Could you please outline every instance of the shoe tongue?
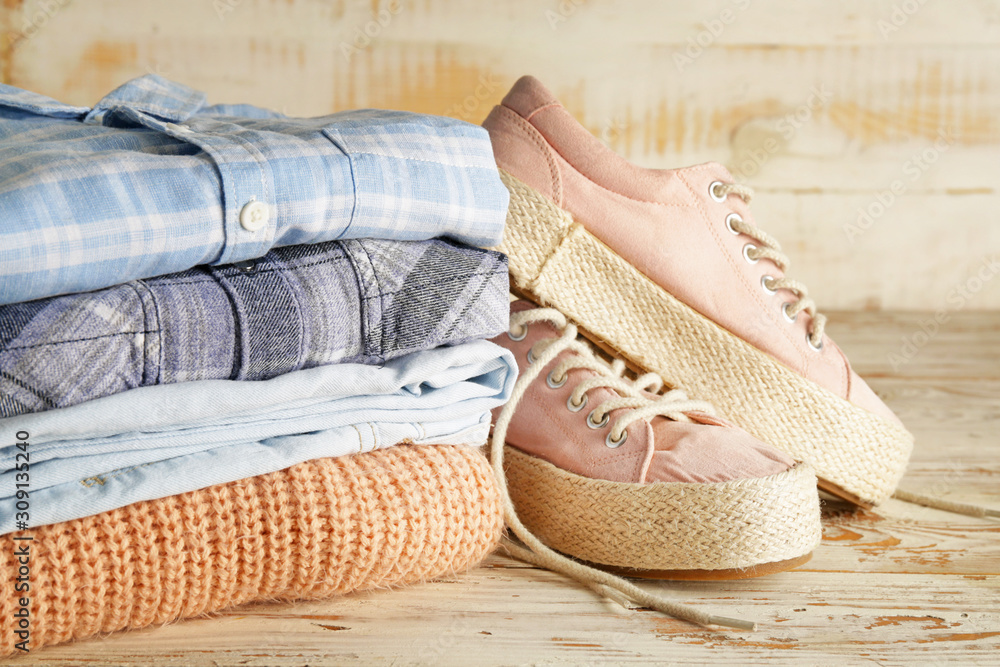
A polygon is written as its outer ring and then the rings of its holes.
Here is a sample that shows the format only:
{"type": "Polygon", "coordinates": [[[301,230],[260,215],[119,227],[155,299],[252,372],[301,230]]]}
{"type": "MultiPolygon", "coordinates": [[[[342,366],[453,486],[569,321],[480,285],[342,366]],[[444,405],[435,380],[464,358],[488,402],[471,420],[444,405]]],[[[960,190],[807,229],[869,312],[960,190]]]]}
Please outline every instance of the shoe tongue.
{"type": "Polygon", "coordinates": [[[539,308],[536,305],[528,301],[521,299],[510,302],[510,312],[514,313],[539,308]]]}
{"type": "MultiPolygon", "coordinates": [[[[685,414],[693,423],[711,426],[732,427],[732,424],[718,417],[697,412],[686,412],[685,414]]],[[[651,422],[653,425],[654,429],[662,423],[676,423],[672,420],[662,415],[657,415],[652,418],[651,422]]]]}
{"type": "Polygon", "coordinates": [[[539,80],[532,76],[528,75],[521,77],[502,100],[502,104],[527,119],[536,111],[542,107],[560,103],[557,99],[539,80]]]}

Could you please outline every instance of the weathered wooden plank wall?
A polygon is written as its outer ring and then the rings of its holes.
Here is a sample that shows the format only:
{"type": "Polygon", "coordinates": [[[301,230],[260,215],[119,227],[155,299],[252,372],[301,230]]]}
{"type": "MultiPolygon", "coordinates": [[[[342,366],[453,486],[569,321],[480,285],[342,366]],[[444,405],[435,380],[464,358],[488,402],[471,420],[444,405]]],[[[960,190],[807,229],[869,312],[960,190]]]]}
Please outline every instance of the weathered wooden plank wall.
{"type": "Polygon", "coordinates": [[[988,260],[1000,254],[1000,193],[1000,0],[712,0],[694,3],[677,0],[508,0],[490,3],[454,0],[374,0],[367,2],[309,0],[3,0],[0,28],[8,32],[0,54],[2,80],[76,104],[90,104],[128,78],[154,71],[209,92],[213,101],[248,101],[302,116],[362,106],[387,107],[450,115],[478,123],[519,75],[531,72],[548,84],[589,128],[619,152],[646,166],[665,167],[718,159],[761,192],[754,204],[759,223],[781,239],[793,258],[793,275],[809,284],[820,305],[827,308],[922,309],[1000,308],[1000,266],[988,260]]]}

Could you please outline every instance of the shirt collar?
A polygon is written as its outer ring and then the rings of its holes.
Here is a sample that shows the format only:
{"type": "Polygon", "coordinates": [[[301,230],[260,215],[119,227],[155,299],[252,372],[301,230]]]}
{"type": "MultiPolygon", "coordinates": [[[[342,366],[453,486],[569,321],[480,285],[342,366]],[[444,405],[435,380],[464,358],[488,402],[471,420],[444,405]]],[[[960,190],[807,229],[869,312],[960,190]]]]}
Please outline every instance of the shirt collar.
{"type": "Polygon", "coordinates": [[[0,84],[0,106],[17,109],[44,116],[60,118],[78,118],[88,113],[89,109],[85,107],[76,107],[65,104],[43,95],[4,84],[0,84]]]}
{"type": "Polygon", "coordinates": [[[169,122],[181,122],[189,118],[205,106],[206,100],[205,94],[182,84],[170,81],[156,74],[149,74],[129,81],[112,91],[97,103],[88,113],[85,122],[90,121],[116,107],[125,107],[143,112],[169,122]]]}

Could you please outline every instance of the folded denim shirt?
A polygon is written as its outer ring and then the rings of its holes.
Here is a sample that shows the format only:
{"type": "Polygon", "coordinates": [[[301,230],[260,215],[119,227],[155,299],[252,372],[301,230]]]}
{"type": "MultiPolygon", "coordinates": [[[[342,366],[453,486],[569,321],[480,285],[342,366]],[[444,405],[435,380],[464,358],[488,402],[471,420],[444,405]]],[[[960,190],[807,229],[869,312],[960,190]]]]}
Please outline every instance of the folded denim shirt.
{"type": "Polygon", "coordinates": [[[214,379],[264,380],[292,371],[337,363],[379,364],[416,351],[494,337],[508,328],[508,277],[505,255],[438,239],[411,242],[364,239],[279,248],[257,260],[236,265],[206,266],[157,278],[138,280],[104,290],[0,306],[0,418],[60,408],[143,386],[214,379]]]}
{"type": "Polygon", "coordinates": [[[293,118],[247,105],[206,105],[205,94],[153,74],[122,84],[91,108],[71,106],[35,93],[0,83],[0,305],[108,287],[128,281],[182,271],[203,264],[232,264],[261,257],[274,247],[361,238],[416,240],[445,237],[482,248],[500,243],[509,194],[500,180],[488,134],[483,128],[454,119],[397,111],[357,110],[315,118],[293,118]]]}
{"type": "Polygon", "coordinates": [[[203,380],[179,384],[142,387],[66,408],[0,419],[0,460],[11,462],[0,475],[0,534],[96,514],[143,500],[151,500],[279,470],[306,460],[369,451],[402,443],[483,445],[488,437],[492,409],[508,401],[518,370],[510,352],[485,340],[412,353],[378,366],[346,363],[295,371],[264,381],[203,380]]]}

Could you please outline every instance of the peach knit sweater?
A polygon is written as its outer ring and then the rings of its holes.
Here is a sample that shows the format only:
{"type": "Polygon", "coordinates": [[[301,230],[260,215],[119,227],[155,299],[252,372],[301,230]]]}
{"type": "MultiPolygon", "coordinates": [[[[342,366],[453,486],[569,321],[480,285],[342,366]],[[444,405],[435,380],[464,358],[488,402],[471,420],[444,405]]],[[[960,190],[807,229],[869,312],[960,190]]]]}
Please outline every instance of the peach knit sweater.
{"type": "Polygon", "coordinates": [[[258,600],[318,599],[376,587],[399,586],[470,568],[480,562],[498,543],[503,523],[497,487],[486,458],[479,450],[462,446],[404,445],[368,453],[306,462],[281,471],[109,511],[102,514],[7,535],[0,550],[0,578],[5,589],[0,599],[0,655],[19,653],[13,618],[19,600],[13,585],[17,570],[13,537],[31,535],[30,649],[113,631],[159,624],[258,600]]]}

